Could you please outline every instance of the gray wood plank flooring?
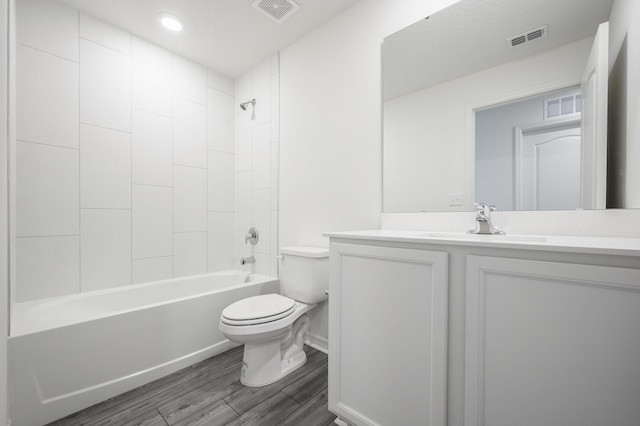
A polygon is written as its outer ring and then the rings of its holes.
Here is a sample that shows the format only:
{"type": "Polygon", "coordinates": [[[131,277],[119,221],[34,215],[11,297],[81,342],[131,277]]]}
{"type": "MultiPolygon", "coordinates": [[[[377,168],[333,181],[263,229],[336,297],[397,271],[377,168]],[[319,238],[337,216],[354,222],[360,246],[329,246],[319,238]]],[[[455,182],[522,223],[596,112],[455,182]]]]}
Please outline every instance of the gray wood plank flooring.
{"type": "Polygon", "coordinates": [[[49,426],[135,426],[227,426],[254,425],[259,426],[286,425],[323,426],[331,425],[336,417],[327,409],[327,355],[305,345],[307,363],[276,383],[257,388],[243,386],[239,381],[243,347],[241,346],[196,364],[49,424],[49,426]]]}

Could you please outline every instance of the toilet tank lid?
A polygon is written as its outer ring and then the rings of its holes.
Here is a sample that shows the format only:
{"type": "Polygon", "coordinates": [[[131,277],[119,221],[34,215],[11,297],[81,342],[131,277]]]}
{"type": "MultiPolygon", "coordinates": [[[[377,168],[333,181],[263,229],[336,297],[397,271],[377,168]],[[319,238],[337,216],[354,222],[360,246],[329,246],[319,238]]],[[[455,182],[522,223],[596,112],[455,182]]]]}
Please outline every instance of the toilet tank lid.
{"type": "Polygon", "coordinates": [[[291,246],[287,247],[282,247],[279,252],[284,255],[289,255],[310,258],[325,258],[329,257],[329,249],[325,248],[306,246],[291,246]]]}

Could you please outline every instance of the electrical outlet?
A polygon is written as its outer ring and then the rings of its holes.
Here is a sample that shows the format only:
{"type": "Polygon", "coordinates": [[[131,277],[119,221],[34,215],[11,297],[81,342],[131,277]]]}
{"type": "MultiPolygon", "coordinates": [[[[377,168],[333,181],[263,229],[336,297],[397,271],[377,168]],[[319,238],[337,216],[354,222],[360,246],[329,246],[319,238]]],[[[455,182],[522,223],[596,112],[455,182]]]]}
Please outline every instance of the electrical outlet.
{"type": "Polygon", "coordinates": [[[454,193],[449,193],[449,206],[462,206],[462,202],[463,194],[459,192],[452,192],[454,193]]]}

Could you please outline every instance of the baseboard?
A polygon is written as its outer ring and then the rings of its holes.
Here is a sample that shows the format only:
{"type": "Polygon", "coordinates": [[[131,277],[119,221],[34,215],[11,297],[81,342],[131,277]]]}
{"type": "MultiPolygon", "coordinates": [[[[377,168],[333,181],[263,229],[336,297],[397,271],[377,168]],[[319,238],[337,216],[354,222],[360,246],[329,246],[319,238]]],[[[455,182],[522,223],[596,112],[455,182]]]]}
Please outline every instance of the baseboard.
{"type": "Polygon", "coordinates": [[[324,337],[311,333],[307,333],[305,340],[305,344],[313,348],[326,354],[328,354],[328,339],[324,337]]]}

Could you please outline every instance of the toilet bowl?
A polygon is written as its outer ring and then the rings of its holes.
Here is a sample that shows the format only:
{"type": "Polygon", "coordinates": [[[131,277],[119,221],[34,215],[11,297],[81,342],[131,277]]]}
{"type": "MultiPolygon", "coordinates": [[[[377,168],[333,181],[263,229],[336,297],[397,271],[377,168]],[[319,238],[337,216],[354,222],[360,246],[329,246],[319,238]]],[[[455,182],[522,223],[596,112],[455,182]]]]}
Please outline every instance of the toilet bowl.
{"type": "Polygon", "coordinates": [[[301,303],[277,294],[267,294],[244,299],[229,306],[223,311],[220,321],[220,330],[229,340],[245,345],[243,362],[240,381],[245,385],[255,387],[267,385],[278,380],[302,365],[306,362],[306,355],[303,349],[304,337],[309,327],[309,317],[305,314],[315,306],[301,303]],[[251,306],[268,305],[272,310],[264,309],[257,315],[251,306]],[[283,311],[282,306],[288,306],[283,311]],[[280,349],[286,348],[285,353],[280,349]]]}
{"type": "Polygon", "coordinates": [[[326,300],[325,290],[328,286],[328,250],[310,247],[290,247],[281,249],[280,286],[281,294],[266,294],[243,299],[230,305],[224,309],[220,318],[219,328],[226,338],[231,341],[245,345],[240,381],[247,386],[257,387],[274,383],[301,366],[306,362],[306,355],[303,349],[305,335],[309,328],[310,320],[307,314],[318,303],[326,300]]]}

